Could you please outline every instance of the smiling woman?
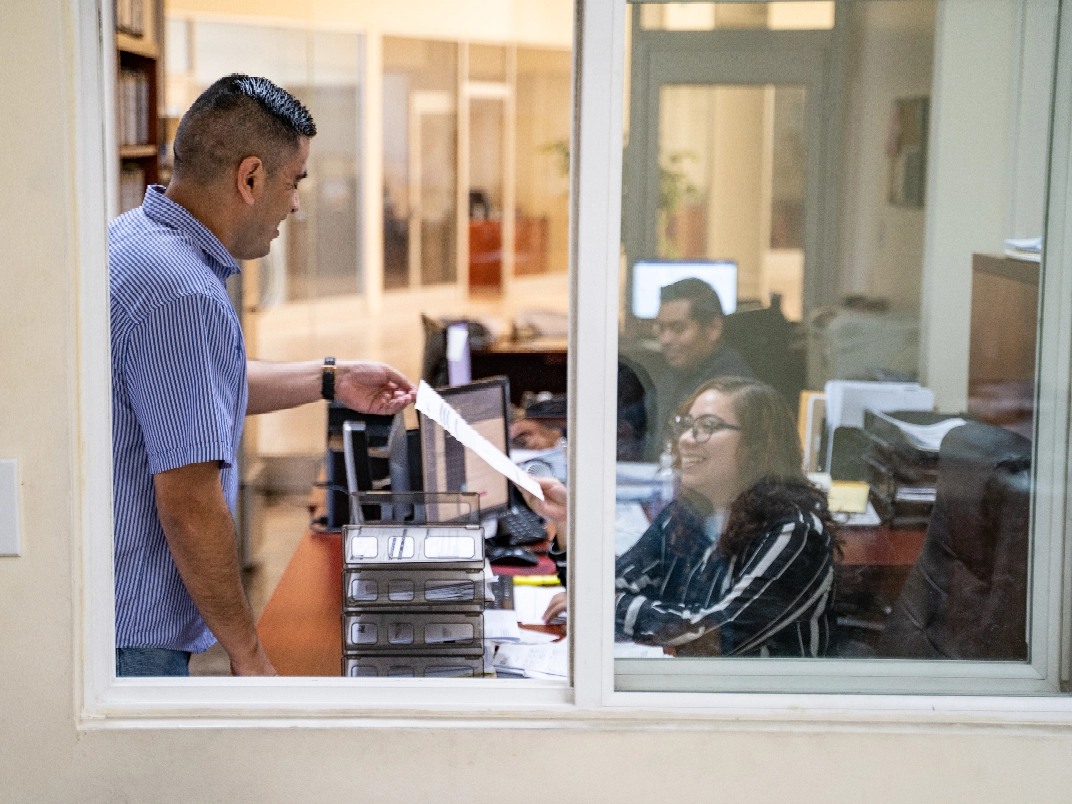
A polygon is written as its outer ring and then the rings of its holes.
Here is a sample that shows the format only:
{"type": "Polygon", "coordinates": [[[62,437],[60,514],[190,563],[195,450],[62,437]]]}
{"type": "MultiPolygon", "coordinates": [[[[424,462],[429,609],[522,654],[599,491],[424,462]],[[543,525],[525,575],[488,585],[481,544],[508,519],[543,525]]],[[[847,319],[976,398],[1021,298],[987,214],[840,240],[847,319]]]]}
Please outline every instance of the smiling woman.
{"type": "Polygon", "coordinates": [[[703,384],[682,406],[674,422],[676,458],[681,470],[682,495],[657,517],[636,545],[619,558],[616,567],[615,631],[618,638],[675,648],[678,655],[789,656],[817,657],[826,654],[832,621],[834,538],[824,493],[810,486],[801,471],[801,454],[789,408],[775,389],[747,378],[723,378],[703,384]]]}

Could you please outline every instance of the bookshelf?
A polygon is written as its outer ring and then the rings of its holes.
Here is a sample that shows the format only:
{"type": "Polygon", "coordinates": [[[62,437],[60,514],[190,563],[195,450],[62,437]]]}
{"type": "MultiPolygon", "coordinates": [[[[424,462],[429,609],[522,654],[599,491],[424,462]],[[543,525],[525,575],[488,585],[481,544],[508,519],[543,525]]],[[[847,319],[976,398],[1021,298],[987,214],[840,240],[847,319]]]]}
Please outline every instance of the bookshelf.
{"type": "Polygon", "coordinates": [[[119,173],[119,214],[140,205],[147,185],[160,182],[160,124],[159,111],[161,98],[163,42],[163,0],[116,0],[115,9],[116,33],[116,125],[119,173]]]}

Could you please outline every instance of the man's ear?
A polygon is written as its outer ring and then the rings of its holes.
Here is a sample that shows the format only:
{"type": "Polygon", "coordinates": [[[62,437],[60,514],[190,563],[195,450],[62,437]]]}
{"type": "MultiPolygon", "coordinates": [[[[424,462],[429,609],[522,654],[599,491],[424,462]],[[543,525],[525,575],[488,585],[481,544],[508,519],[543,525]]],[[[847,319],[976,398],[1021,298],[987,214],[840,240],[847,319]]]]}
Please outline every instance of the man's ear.
{"type": "Polygon", "coordinates": [[[238,167],[236,177],[236,188],[244,203],[251,206],[262,194],[266,181],[266,170],[261,159],[256,156],[248,156],[242,160],[238,167]]]}
{"type": "Polygon", "coordinates": [[[713,345],[717,343],[721,337],[723,331],[724,319],[722,316],[715,316],[709,322],[706,329],[709,342],[713,345]]]}

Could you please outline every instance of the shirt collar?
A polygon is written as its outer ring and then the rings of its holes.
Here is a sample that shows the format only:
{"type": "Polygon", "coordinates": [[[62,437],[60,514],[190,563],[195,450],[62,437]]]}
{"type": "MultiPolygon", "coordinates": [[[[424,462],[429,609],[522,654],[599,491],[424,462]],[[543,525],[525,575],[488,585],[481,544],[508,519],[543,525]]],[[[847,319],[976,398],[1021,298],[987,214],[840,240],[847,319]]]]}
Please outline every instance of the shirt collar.
{"type": "Polygon", "coordinates": [[[152,185],[147,188],[142,208],[145,215],[155,222],[169,227],[189,236],[193,241],[215,264],[212,269],[223,280],[240,271],[238,263],[214,234],[185,208],[164,195],[165,187],[158,185],[152,185]]]}

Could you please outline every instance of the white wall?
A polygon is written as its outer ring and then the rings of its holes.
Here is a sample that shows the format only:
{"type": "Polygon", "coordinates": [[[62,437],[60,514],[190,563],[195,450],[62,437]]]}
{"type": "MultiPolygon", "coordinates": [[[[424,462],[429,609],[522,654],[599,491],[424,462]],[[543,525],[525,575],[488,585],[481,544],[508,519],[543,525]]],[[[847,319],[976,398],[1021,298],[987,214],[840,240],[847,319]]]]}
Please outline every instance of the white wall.
{"type": "Polygon", "coordinates": [[[925,210],[891,206],[887,201],[889,161],[885,151],[894,99],[931,95],[934,44],[934,3],[926,0],[908,2],[844,4],[842,12],[847,15],[849,52],[846,61],[846,121],[841,232],[841,294],[863,294],[890,300],[892,309],[919,312],[925,210]]]}
{"type": "Polygon", "coordinates": [[[922,382],[934,389],[939,410],[964,410],[967,396],[971,281],[971,256],[973,252],[1002,253],[1009,208],[1011,139],[1016,95],[1019,21],[1018,4],[1001,0],[944,0],[938,9],[926,219],[927,223],[922,286],[921,348],[920,366],[922,382]],[[989,47],[978,47],[979,42],[991,43],[989,47]]]}
{"type": "MultiPolygon", "coordinates": [[[[59,0],[8,0],[0,33],[0,99],[3,103],[0,212],[0,273],[0,457],[20,460],[24,556],[0,559],[0,796],[4,803],[241,802],[401,802],[600,802],[787,801],[822,804],[937,801],[988,804],[1067,802],[1072,785],[1072,733],[1058,728],[1035,731],[938,728],[920,733],[899,727],[881,733],[853,727],[789,730],[698,719],[689,730],[636,729],[626,718],[601,730],[406,728],[385,721],[377,728],[169,728],[159,725],[133,730],[79,730],[75,689],[80,686],[75,615],[82,592],[77,573],[82,479],[75,474],[80,447],[74,436],[80,388],[75,366],[78,268],[72,194],[76,189],[71,140],[74,129],[70,7],[59,0]]],[[[91,426],[104,426],[103,409],[91,426]]]]}

